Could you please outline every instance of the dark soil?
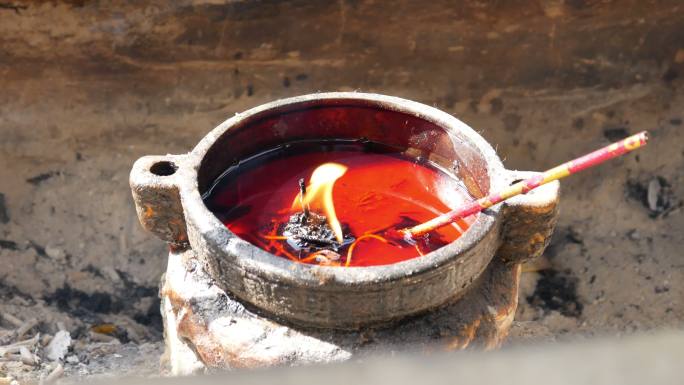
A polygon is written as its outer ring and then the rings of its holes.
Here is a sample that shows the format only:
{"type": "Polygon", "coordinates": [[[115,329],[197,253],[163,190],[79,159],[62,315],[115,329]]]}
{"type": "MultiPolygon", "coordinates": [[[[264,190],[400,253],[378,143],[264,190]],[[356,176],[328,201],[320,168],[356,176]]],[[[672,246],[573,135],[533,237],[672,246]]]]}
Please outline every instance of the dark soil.
{"type": "Polygon", "coordinates": [[[583,306],[578,297],[577,292],[577,285],[578,279],[572,275],[570,271],[559,272],[553,269],[548,269],[540,272],[541,276],[537,283],[535,292],[526,299],[532,306],[544,308],[545,312],[556,310],[565,316],[570,317],[578,317],[582,315],[583,306]]]}
{"type": "Polygon", "coordinates": [[[618,141],[625,138],[625,137],[629,136],[629,133],[626,128],[622,127],[617,127],[615,128],[608,128],[603,130],[603,134],[605,138],[612,142],[618,141]]]}
{"type": "Polygon", "coordinates": [[[2,193],[0,193],[0,223],[1,223],[5,224],[9,222],[10,216],[9,218],[9,214],[5,200],[5,195],[2,193]]]}

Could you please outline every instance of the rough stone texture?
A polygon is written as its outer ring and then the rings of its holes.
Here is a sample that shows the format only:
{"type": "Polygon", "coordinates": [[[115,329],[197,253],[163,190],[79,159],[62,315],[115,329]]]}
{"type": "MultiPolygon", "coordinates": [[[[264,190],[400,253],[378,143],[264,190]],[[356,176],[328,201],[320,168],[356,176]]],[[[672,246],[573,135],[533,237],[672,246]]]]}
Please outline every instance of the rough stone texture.
{"type": "MultiPolygon", "coordinates": [[[[498,251],[499,256],[505,261],[513,263],[523,263],[539,257],[543,252],[550,240],[558,218],[558,212],[560,188],[560,183],[556,181],[522,195],[517,196],[507,200],[504,206],[503,213],[506,219],[503,228],[503,236],[502,245],[498,251]]],[[[529,172],[513,171],[512,181],[528,178],[535,173],[529,172]]]]}
{"type": "Polygon", "coordinates": [[[260,315],[216,286],[203,269],[192,251],[170,252],[167,270],[162,283],[162,314],[164,318],[166,350],[163,360],[173,375],[185,375],[218,368],[231,369],[297,365],[316,363],[329,363],[397,351],[421,351],[425,352],[458,350],[473,346],[488,349],[499,347],[508,333],[516,311],[521,265],[501,262],[497,257],[462,299],[429,313],[399,321],[393,325],[381,328],[366,328],[355,331],[340,331],[300,328],[260,315]]]}
{"type": "Polygon", "coordinates": [[[175,247],[187,244],[188,239],[186,225],[183,215],[183,209],[181,205],[180,194],[175,174],[178,166],[174,159],[182,157],[146,156],[135,162],[129,181],[139,221],[144,228],[175,247]]]}
{"type": "MultiPolygon", "coordinates": [[[[640,0],[614,1],[514,1],[503,4],[474,1],[453,2],[446,0],[431,1],[429,6],[413,1],[398,1],[390,7],[371,1],[308,2],[304,1],[283,2],[271,0],[233,1],[225,4],[204,0],[189,0],[160,4],[107,4],[84,0],[44,2],[14,1],[27,9],[1,12],[3,63],[22,62],[25,66],[59,60],[57,71],[80,68],[82,74],[93,78],[145,72],[148,83],[138,91],[167,82],[170,74],[196,74],[210,69],[216,76],[202,94],[222,94],[224,98],[246,96],[315,79],[322,90],[343,85],[348,87],[410,89],[414,92],[434,92],[428,80],[441,79],[447,83],[440,93],[442,102],[451,105],[475,94],[483,110],[498,112],[503,87],[612,87],[659,78],[666,69],[660,66],[674,60],[684,33],[681,4],[677,0],[659,1],[657,6],[640,0]],[[59,17],[59,23],[45,22],[59,17]],[[498,91],[488,88],[497,84],[498,91]]],[[[216,99],[202,107],[211,109],[220,108],[225,102],[216,99]]],[[[177,108],[192,110],[192,102],[177,104],[177,108]]],[[[191,78],[174,78],[185,84],[199,81],[191,78]]],[[[150,108],[165,103],[161,100],[149,101],[150,108]]],[[[99,98],[114,96],[109,90],[99,98]]]]}
{"type": "Polygon", "coordinates": [[[349,358],[349,353],[336,346],[278,324],[268,319],[257,316],[214,284],[191,251],[182,254],[171,253],[162,288],[162,312],[165,322],[166,354],[172,374],[188,374],[206,366],[210,368],[250,368],[295,362],[303,363],[327,362],[349,358]]]}

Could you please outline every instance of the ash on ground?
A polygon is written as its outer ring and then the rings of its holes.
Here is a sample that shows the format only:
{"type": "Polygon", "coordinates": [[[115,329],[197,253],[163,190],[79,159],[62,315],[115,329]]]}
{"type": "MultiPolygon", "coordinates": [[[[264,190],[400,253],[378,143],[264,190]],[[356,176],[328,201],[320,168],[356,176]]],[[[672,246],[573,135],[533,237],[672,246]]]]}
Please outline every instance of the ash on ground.
{"type": "Polygon", "coordinates": [[[641,203],[649,211],[651,218],[656,218],[666,216],[672,212],[677,211],[682,208],[684,202],[678,199],[673,190],[671,185],[667,179],[661,176],[655,176],[650,178],[630,179],[626,185],[626,192],[629,197],[641,203]]]}
{"type": "Polygon", "coordinates": [[[117,322],[88,325],[81,322],[43,300],[36,300],[18,295],[11,297],[4,296],[3,311],[0,315],[0,384],[14,384],[33,383],[52,384],[62,377],[81,378],[109,377],[134,374],[138,375],[157,376],[161,373],[159,359],[163,349],[162,343],[134,321],[121,316],[112,315],[111,320],[117,322]]]}

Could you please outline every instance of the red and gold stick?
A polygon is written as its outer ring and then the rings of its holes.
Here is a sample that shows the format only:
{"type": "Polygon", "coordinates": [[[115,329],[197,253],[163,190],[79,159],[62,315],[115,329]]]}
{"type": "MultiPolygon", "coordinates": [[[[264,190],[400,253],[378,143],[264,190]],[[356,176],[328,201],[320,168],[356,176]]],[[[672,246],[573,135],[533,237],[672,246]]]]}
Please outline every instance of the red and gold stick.
{"type": "Polygon", "coordinates": [[[523,194],[542,185],[578,172],[629,152],[645,145],[648,139],[647,132],[644,131],[570,161],[510,186],[503,190],[471,202],[462,207],[441,215],[429,221],[401,231],[407,237],[417,237],[449,224],[460,218],[466,217],[488,208],[518,194],[523,194]]]}

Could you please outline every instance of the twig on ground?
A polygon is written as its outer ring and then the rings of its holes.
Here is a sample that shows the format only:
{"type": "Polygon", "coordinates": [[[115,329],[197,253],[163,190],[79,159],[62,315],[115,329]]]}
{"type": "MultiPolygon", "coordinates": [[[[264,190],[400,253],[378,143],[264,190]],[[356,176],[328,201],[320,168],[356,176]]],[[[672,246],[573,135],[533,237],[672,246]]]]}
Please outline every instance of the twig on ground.
{"type": "Polygon", "coordinates": [[[3,313],[1,317],[10,323],[16,328],[20,327],[25,323],[22,320],[8,313],[3,313]]]}
{"type": "Polygon", "coordinates": [[[42,385],[49,385],[54,383],[62,376],[64,372],[64,367],[60,364],[58,364],[50,373],[47,377],[43,378],[41,378],[40,383],[42,385]]]}
{"type": "Polygon", "coordinates": [[[91,341],[100,342],[110,342],[115,340],[119,341],[116,337],[110,336],[102,333],[98,333],[93,331],[89,331],[89,334],[91,341]]]}
{"type": "Polygon", "coordinates": [[[24,346],[20,346],[19,349],[20,356],[22,364],[23,363],[32,366],[37,364],[38,362],[37,358],[34,354],[30,352],[28,348],[24,346]]]}
{"type": "Polygon", "coordinates": [[[38,320],[36,318],[32,318],[24,323],[24,324],[17,329],[17,334],[16,338],[19,339],[23,337],[27,332],[38,324],[38,320]]]}
{"type": "Polygon", "coordinates": [[[37,335],[32,338],[14,343],[8,345],[0,346],[0,357],[4,356],[11,353],[19,353],[20,347],[34,347],[40,338],[39,334],[35,334],[37,335]]]}

